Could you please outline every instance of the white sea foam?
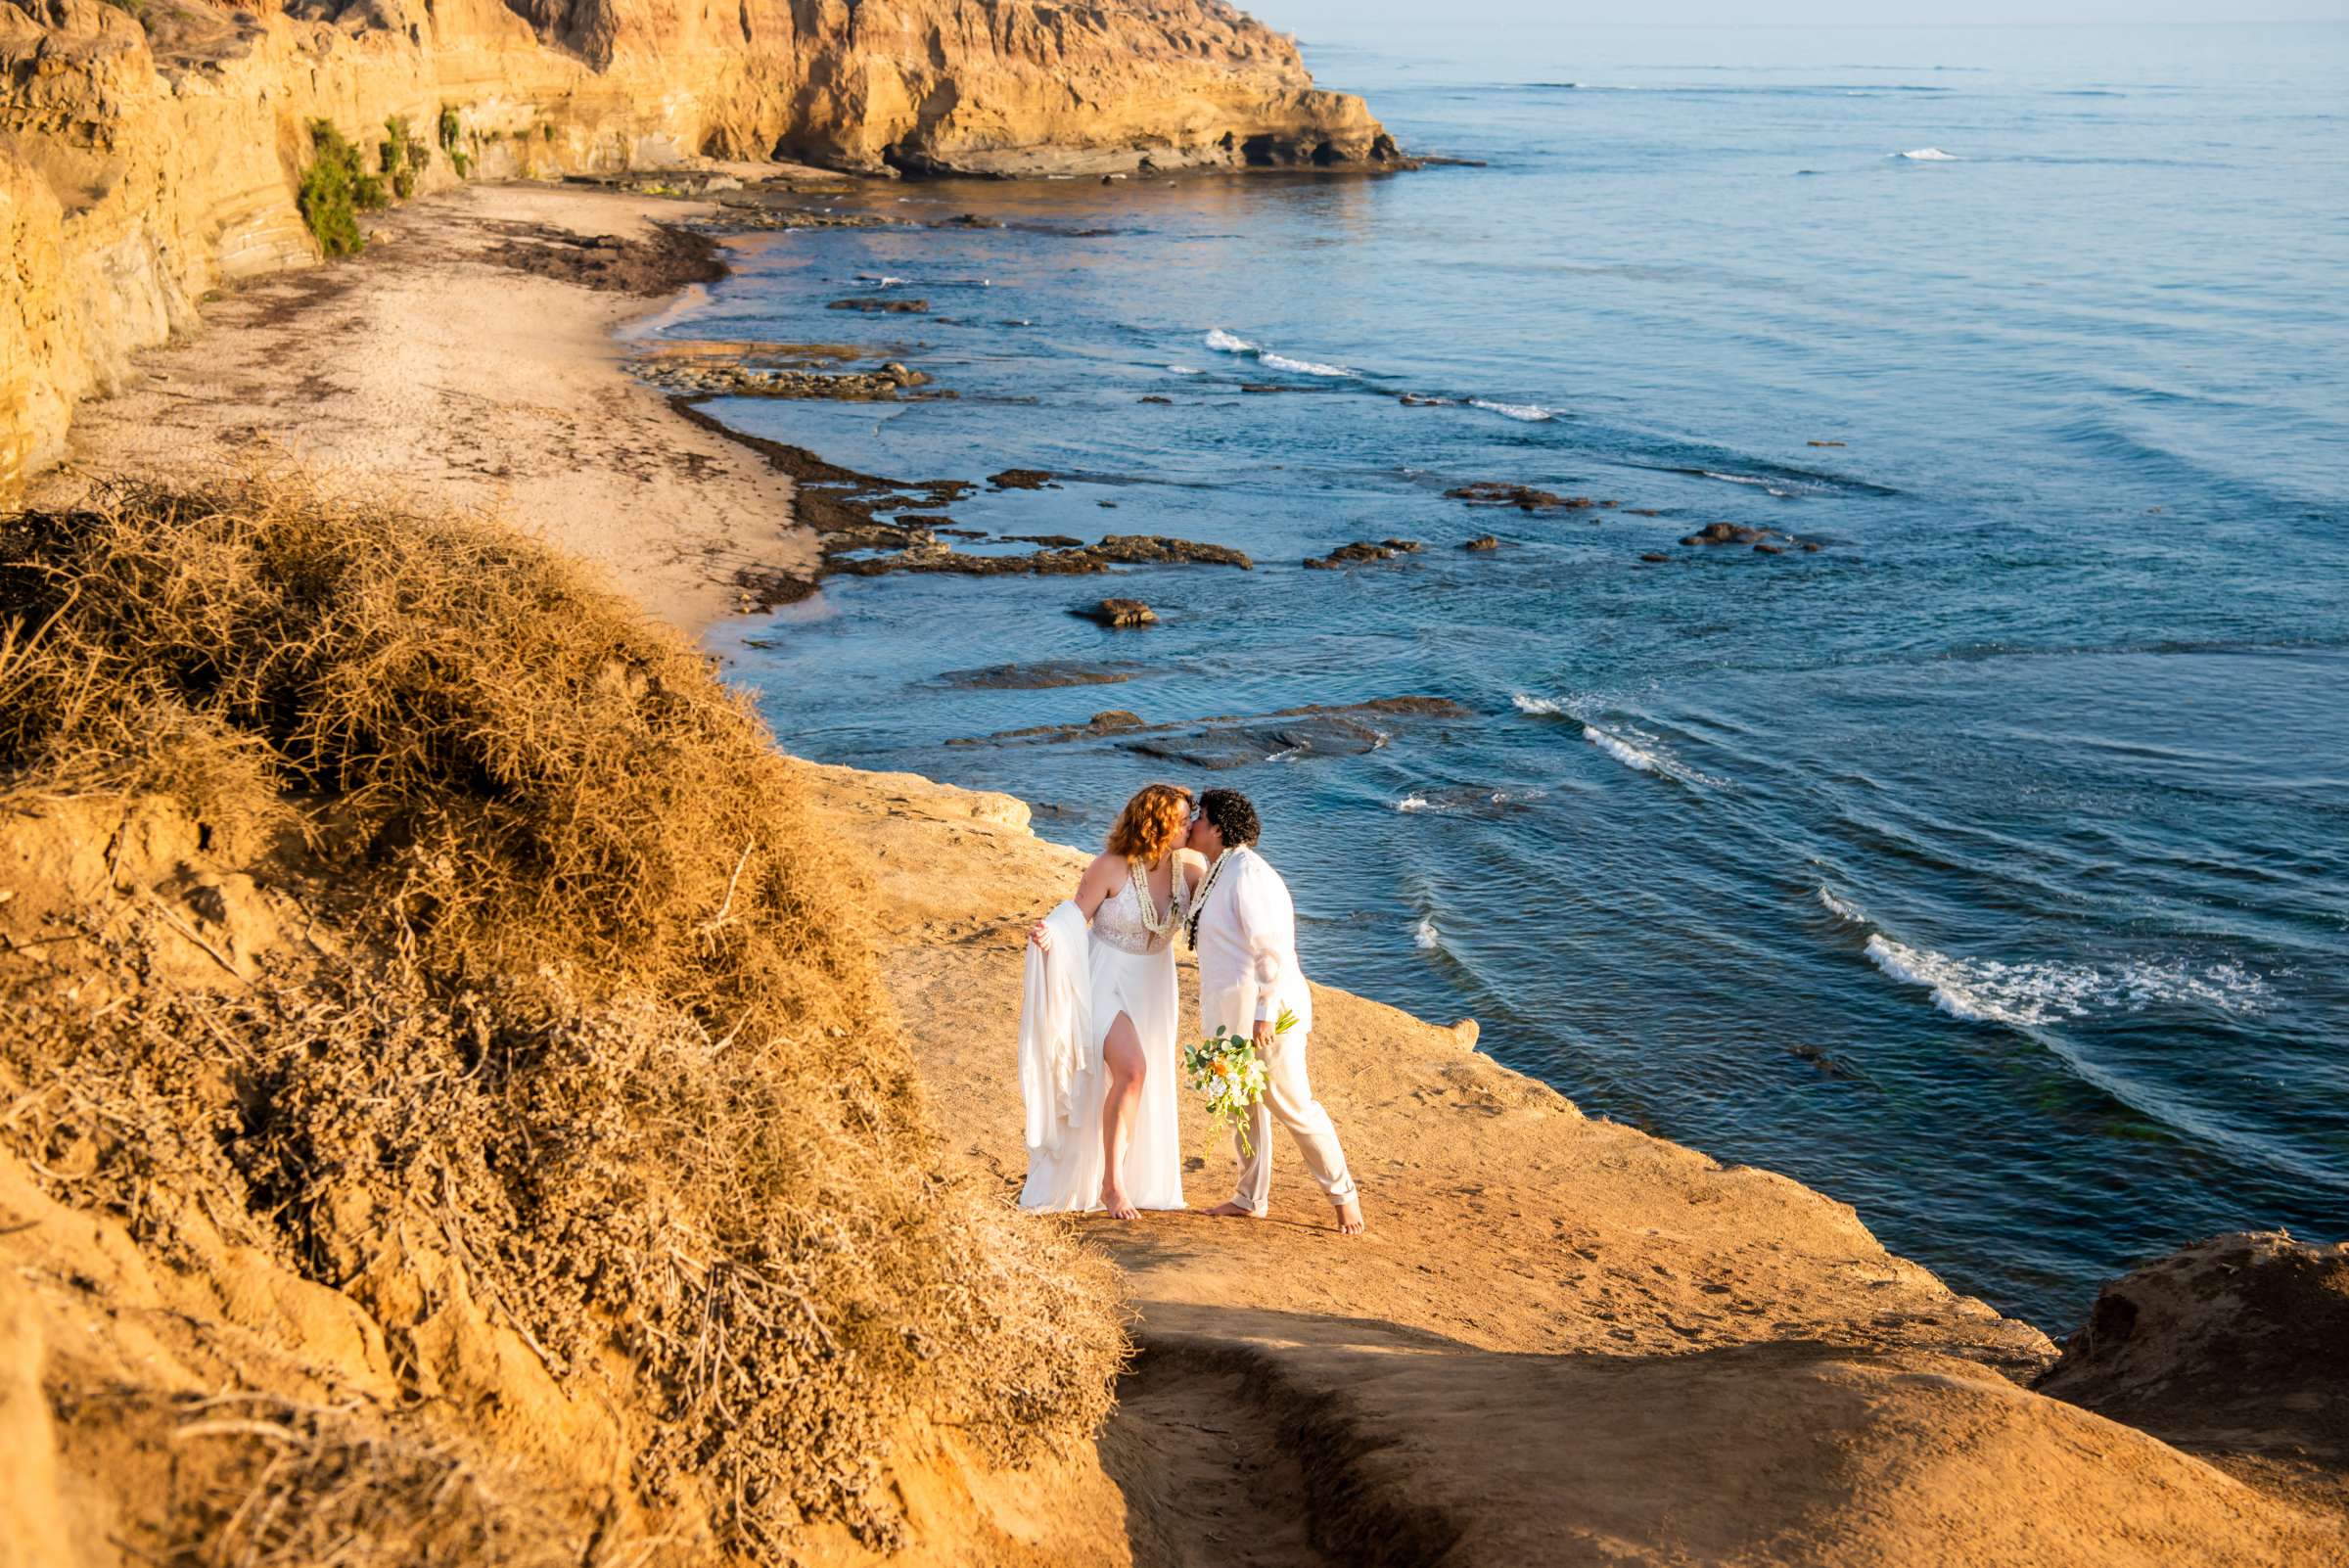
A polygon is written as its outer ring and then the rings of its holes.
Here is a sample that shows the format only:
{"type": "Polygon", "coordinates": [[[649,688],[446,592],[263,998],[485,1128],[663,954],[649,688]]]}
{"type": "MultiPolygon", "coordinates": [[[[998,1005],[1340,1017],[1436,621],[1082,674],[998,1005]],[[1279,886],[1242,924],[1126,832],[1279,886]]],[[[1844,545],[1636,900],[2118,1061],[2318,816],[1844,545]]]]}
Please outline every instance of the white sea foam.
{"type": "Polygon", "coordinates": [[[1497,413],[1512,419],[1527,422],[1544,422],[1555,419],[1554,411],[1540,405],[1507,403],[1472,397],[1468,401],[1471,406],[1497,413]]]}
{"type": "Polygon", "coordinates": [[[1394,808],[1399,811],[1407,813],[1427,810],[1431,808],[1431,804],[1424,796],[1413,793],[1395,803],[1394,808]]]}
{"type": "Polygon", "coordinates": [[[1292,373],[1331,378],[1353,377],[1356,373],[1348,367],[1296,358],[1276,353],[1220,328],[1215,328],[1206,333],[1204,344],[1211,350],[1238,355],[1252,355],[1267,367],[1292,373]]]}
{"type": "Polygon", "coordinates": [[[1560,699],[1538,697],[1521,692],[1512,694],[1511,702],[1520,712],[1533,715],[1544,716],[1561,715],[1567,711],[1567,705],[1560,699]]]}
{"type": "Polygon", "coordinates": [[[880,288],[890,288],[903,285],[907,280],[896,276],[866,273],[859,273],[855,275],[859,281],[869,282],[880,288]]]}
{"type": "Polygon", "coordinates": [[[1586,722],[1583,727],[1585,739],[1627,766],[1642,771],[1670,775],[1665,761],[1656,754],[1602,728],[1586,722]]]}
{"type": "Polygon", "coordinates": [[[1937,148],[1925,148],[1888,155],[1894,159],[1916,161],[1962,161],[1955,156],[1937,148]]]}
{"type": "Polygon", "coordinates": [[[1187,376],[1193,376],[1205,374],[1201,369],[1184,365],[1169,363],[1165,368],[1171,373],[1187,376]]]}
{"type": "Polygon", "coordinates": [[[1773,484],[1771,481],[1760,478],[1707,470],[1698,470],[1700,476],[1727,483],[1763,488],[1770,495],[1780,498],[1788,498],[1792,492],[1773,484]]]}
{"type": "Polygon", "coordinates": [[[1270,351],[1259,350],[1258,357],[1260,362],[1269,367],[1287,372],[1328,378],[1349,378],[1356,374],[1351,368],[1312,361],[1296,359],[1270,351]]]}
{"type": "Polygon", "coordinates": [[[2259,1012],[2268,988],[2263,978],[2231,961],[2195,968],[2183,961],[2134,960],[2106,969],[2082,964],[1957,958],[1871,933],[1864,950],[1879,969],[1891,978],[1927,988],[1936,1006],[1959,1019],[2033,1026],[2113,1010],[2141,1011],[2152,1005],[2189,1003],[2239,1013],[2259,1012]]]}
{"type": "Polygon", "coordinates": [[[1432,917],[1428,916],[1419,921],[1413,932],[1415,945],[1422,951],[1433,950],[1441,946],[1441,937],[1432,917]]]}
{"type": "Polygon", "coordinates": [[[1822,885],[1816,890],[1818,899],[1826,910],[1840,919],[1856,924],[1866,924],[1866,918],[1864,911],[1857,905],[1840,897],[1828,887],[1822,885]]]}

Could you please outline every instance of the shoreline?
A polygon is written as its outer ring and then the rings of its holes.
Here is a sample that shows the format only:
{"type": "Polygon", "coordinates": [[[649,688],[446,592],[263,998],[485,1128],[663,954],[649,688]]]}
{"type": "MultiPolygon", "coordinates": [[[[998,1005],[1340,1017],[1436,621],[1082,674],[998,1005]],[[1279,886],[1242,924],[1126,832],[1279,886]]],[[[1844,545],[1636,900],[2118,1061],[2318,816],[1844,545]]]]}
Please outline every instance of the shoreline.
{"type": "Polygon", "coordinates": [[[496,509],[525,531],[599,567],[654,616],[691,636],[763,599],[774,579],[807,577],[818,559],[812,533],[798,523],[793,481],[737,440],[673,417],[664,394],[624,374],[626,330],[677,307],[680,296],[660,284],[659,257],[620,286],[586,287],[493,258],[497,253],[557,252],[544,233],[611,234],[640,246],[668,222],[710,214],[710,206],[586,186],[469,185],[382,213],[361,256],[248,283],[207,304],[201,330],[137,355],[138,377],[124,392],[77,409],[64,462],[30,478],[27,506],[68,505],[95,479],[170,480],[191,468],[294,460],[359,486],[387,484],[453,509],[496,509]]]}
{"type": "MultiPolygon", "coordinates": [[[[1882,1249],[1850,1208],[1775,1174],[1736,1166],[1582,1112],[1550,1087],[1476,1054],[1474,1025],[1439,1026],[1346,992],[1315,988],[1324,1039],[1315,1074],[1362,1177],[1373,1234],[1346,1243],[1289,1159],[1280,1159],[1273,1219],[1260,1225],[1182,1216],[1077,1222],[1123,1269],[1142,1359],[1101,1448],[1161,1561],[1210,1560],[1178,1528],[1206,1497],[1244,1510],[1253,1485],[1186,1431],[1245,1406],[1254,1437],[1290,1452],[1317,1548],[1352,1560],[1495,1562],[1630,1558],[1726,1554],[1736,1541],[1811,1541],[1819,1561],[1926,1561],[1961,1528],[1986,1561],[2032,1561],[1992,1476],[2036,1467],[2091,1508],[2140,1518],[2152,1496],[2200,1499],[2219,1473],[2132,1430],[2023,1389],[2056,1360],[2054,1343],[1882,1249]]],[[[565,188],[476,186],[391,213],[380,254],[249,286],[220,302],[195,337],[141,355],[150,383],[77,412],[69,466],[35,480],[35,504],[54,504],[89,476],[169,478],[186,462],[279,454],[463,507],[501,504],[516,526],[596,565],[652,617],[696,639],[776,580],[815,582],[822,535],[796,504],[798,480],[763,442],[627,376],[619,330],[668,308],[483,261],[500,222],[642,236],[654,217],[703,210],[671,200],[565,188]],[[527,385],[510,402],[471,391],[527,385]]],[[[1019,1180],[1017,1086],[1002,1071],[1025,919],[1059,896],[1084,854],[1034,837],[1023,802],[921,779],[793,761],[818,814],[863,866],[874,941],[947,1141],[1007,1187],[1019,1180]]],[[[1195,1206],[1223,1195],[1212,1155],[1185,1176],[1195,1206]]],[[[2283,1562],[2249,1537],[2218,1561],[2283,1562]]],[[[2193,1550],[2205,1536],[2129,1536],[2193,1550]]]]}

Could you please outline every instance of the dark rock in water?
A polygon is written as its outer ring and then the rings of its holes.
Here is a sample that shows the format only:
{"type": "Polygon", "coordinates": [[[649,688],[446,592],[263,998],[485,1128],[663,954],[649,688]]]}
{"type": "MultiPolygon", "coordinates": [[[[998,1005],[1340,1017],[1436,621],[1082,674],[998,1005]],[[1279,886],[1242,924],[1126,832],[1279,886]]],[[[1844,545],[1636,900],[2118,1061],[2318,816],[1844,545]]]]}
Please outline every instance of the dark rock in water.
{"type": "Polygon", "coordinates": [[[1107,563],[1152,565],[1188,564],[1225,565],[1251,571],[1254,563],[1245,553],[1230,547],[1165,536],[1110,534],[1086,549],[1085,553],[1107,563]]]}
{"type": "Polygon", "coordinates": [[[998,490],[1017,489],[1033,490],[1047,487],[1056,487],[1051,472],[1016,468],[1004,470],[989,477],[988,483],[998,490]]]}
{"type": "Polygon", "coordinates": [[[1788,1053],[1810,1064],[1827,1078],[1846,1081],[1858,1080],[1862,1077],[1822,1047],[1809,1043],[1795,1043],[1784,1047],[1788,1053]]]}
{"type": "Polygon", "coordinates": [[[1465,551],[1480,552],[1497,551],[1500,542],[1496,535],[1486,534],[1465,542],[1459,547],[1465,551]]]}
{"type": "Polygon", "coordinates": [[[2309,1244],[2281,1232],[2234,1232],[2198,1242],[2103,1286],[2084,1326],[2065,1344],[2060,1360],[2033,1384],[2040,1392],[2072,1403],[2199,1454],[2241,1455],[2290,1465],[2315,1462],[2338,1470],[2349,1458],[2349,1243],[2309,1244]]]}
{"type": "Polygon", "coordinates": [[[1816,540],[1807,540],[1802,543],[1801,548],[1806,553],[1819,553],[1822,548],[1822,544],[1816,540]]]}
{"type": "Polygon", "coordinates": [[[1087,724],[1087,728],[1097,732],[1118,731],[1146,727],[1145,722],[1138,715],[1128,711],[1104,711],[1093,715],[1087,724]]]}
{"type": "Polygon", "coordinates": [[[1132,737],[1120,743],[1125,750],[1213,769],[1223,769],[1265,761],[1276,755],[1313,756],[1358,755],[1384,745],[1389,738],[1376,719],[1440,719],[1471,716],[1471,711],[1448,699],[1415,696],[1382,699],[1344,707],[1307,706],[1254,716],[1230,715],[1148,726],[1130,715],[1100,715],[1086,724],[1038,726],[950,741],[950,745],[1049,744],[1094,740],[1111,727],[1131,733],[1132,737]]]}
{"type": "Polygon", "coordinates": [[[1270,760],[1276,756],[1359,756],[1378,749],[1389,737],[1371,725],[1342,715],[1317,715],[1275,723],[1208,727],[1192,731],[1157,734],[1122,743],[1122,749],[1140,755],[1215,770],[1225,770],[1270,760]]]}
{"type": "Polygon", "coordinates": [[[1397,553],[1418,553],[1422,548],[1418,541],[1389,538],[1379,542],[1385,549],[1397,553]]]}
{"type": "Polygon", "coordinates": [[[985,530],[955,528],[939,528],[932,530],[934,535],[941,534],[970,540],[986,539],[990,536],[985,530]]]}
{"type": "Polygon", "coordinates": [[[1643,563],[1658,564],[1668,563],[1672,558],[1667,554],[1660,552],[1648,552],[1642,554],[1639,558],[1643,563]]]}
{"type": "Polygon", "coordinates": [[[1652,518],[1661,516],[1661,512],[1657,509],[1649,508],[1627,509],[1627,515],[1652,518]]]}
{"type": "Polygon", "coordinates": [[[1418,407],[1451,405],[1452,399],[1407,392],[1399,394],[1398,401],[1405,406],[1418,407]]]}
{"type": "Polygon", "coordinates": [[[1144,404],[1157,404],[1172,405],[1174,400],[1170,397],[1159,394],[1147,394],[1140,397],[1138,401],[1144,404]]]}
{"type": "Polygon", "coordinates": [[[737,591],[737,605],[745,613],[761,613],[802,601],[817,592],[818,585],[815,580],[775,570],[746,567],[737,570],[733,578],[737,591]]]}
{"type": "Polygon", "coordinates": [[[925,300],[861,297],[838,300],[828,302],[826,309],[851,310],[872,313],[928,313],[930,303],[925,300]]]}
{"type": "Polygon", "coordinates": [[[1035,690],[1128,682],[1131,677],[1131,668],[1092,665],[1062,661],[1049,661],[1024,665],[1006,665],[942,672],[939,678],[944,684],[963,689],[1035,690]]]}
{"type": "Polygon", "coordinates": [[[1775,555],[1783,553],[1783,546],[1764,541],[1755,543],[1752,548],[1758,553],[1775,555]]]}
{"type": "Polygon", "coordinates": [[[1076,608],[1070,613],[1113,628],[1137,626],[1155,623],[1158,619],[1153,611],[1141,601],[1124,598],[1104,598],[1095,605],[1076,608]]]}
{"type": "Polygon", "coordinates": [[[1084,541],[1078,537],[1062,534],[1041,535],[1003,535],[1007,541],[1031,543],[1051,548],[1062,549],[1081,547],[1084,541]]]}
{"type": "Polygon", "coordinates": [[[1595,504],[1587,496],[1566,496],[1521,484],[1486,481],[1473,483],[1449,489],[1445,493],[1447,497],[1481,505],[1506,505],[1527,512],[1587,509],[1595,504]]]}
{"type": "MultiPolygon", "coordinates": [[[[780,367],[671,359],[639,361],[631,367],[644,382],[691,396],[720,395],[788,399],[897,400],[905,392],[931,385],[931,377],[893,360],[872,371],[826,374],[780,367]]],[[[953,397],[951,391],[920,394],[925,397],[953,397]]]]}
{"type": "Polygon", "coordinates": [[[1844,447],[1847,443],[1842,440],[1832,440],[1814,439],[1806,441],[1808,446],[1816,448],[1837,448],[1844,447]]]}
{"type": "Polygon", "coordinates": [[[1308,558],[1302,563],[1306,568],[1317,570],[1336,570],[1345,565],[1392,560],[1397,552],[1388,546],[1364,541],[1356,541],[1333,549],[1327,556],[1319,558],[1308,558]]]}
{"type": "MultiPolygon", "coordinates": [[[[1682,537],[1680,542],[1684,545],[1753,544],[1759,548],[1763,541],[1785,537],[1772,530],[1736,525],[1724,521],[1711,524],[1697,532],[1682,537]]],[[[1769,553],[1779,553],[1773,546],[1769,553]]]]}
{"type": "Polygon", "coordinates": [[[1096,502],[1097,507],[1104,509],[1117,509],[1118,503],[1113,500],[1102,499],[1096,502]]]}

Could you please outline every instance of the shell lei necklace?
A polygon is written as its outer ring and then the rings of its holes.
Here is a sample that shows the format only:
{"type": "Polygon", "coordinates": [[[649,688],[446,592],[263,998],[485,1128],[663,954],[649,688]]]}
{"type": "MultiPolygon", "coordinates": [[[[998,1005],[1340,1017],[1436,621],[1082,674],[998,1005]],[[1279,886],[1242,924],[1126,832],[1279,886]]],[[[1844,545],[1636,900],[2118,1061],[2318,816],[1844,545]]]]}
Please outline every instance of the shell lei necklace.
{"type": "Polygon", "coordinates": [[[1218,877],[1234,851],[1228,848],[1221,853],[1205,874],[1192,900],[1186,930],[1187,945],[1195,952],[1197,945],[1199,921],[1218,877]]]}
{"type": "Polygon", "coordinates": [[[1134,893],[1143,926],[1154,936],[1162,936],[1172,930],[1177,918],[1178,896],[1174,878],[1179,876],[1179,868],[1175,868],[1171,877],[1169,902],[1163,914],[1156,908],[1148,885],[1147,876],[1138,870],[1135,862],[1128,858],[1128,882],[1134,893]]]}

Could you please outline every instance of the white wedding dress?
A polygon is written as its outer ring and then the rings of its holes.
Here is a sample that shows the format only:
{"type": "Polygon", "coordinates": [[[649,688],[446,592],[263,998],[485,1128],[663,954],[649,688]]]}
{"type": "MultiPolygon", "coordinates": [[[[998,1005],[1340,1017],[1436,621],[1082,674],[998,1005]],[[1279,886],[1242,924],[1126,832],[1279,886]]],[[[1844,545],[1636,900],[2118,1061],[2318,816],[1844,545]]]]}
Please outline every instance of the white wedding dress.
{"type": "Polygon", "coordinates": [[[1062,903],[1045,920],[1053,938],[1050,950],[1029,946],[1020,1037],[1020,1066],[1030,1165],[1019,1204],[1033,1213],[1100,1211],[1104,1168],[1102,1118],[1107,1078],[1102,1045],[1121,1012],[1130,1020],[1140,1042],[1146,1069],[1128,1138],[1124,1174],[1126,1196],[1138,1210],[1183,1209],[1178,1107],[1178,1011],[1174,932],[1180,928],[1187,889],[1178,866],[1173,881],[1174,918],[1163,934],[1148,930],[1131,877],[1101,904],[1088,928],[1074,903],[1062,903]]]}

